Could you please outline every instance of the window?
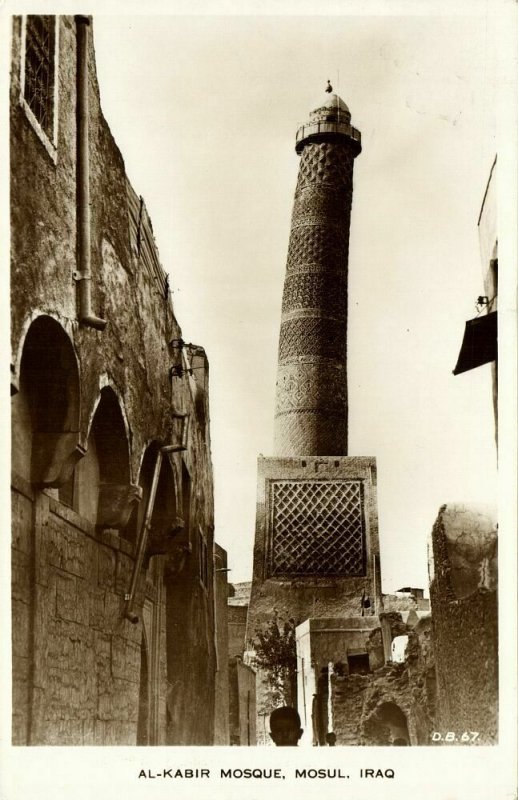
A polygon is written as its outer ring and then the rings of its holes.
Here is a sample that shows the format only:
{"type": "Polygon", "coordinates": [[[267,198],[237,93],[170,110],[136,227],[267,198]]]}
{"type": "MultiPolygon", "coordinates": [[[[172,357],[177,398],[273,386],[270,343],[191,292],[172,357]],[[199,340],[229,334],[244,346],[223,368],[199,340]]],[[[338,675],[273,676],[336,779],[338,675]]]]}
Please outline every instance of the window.
{"type": "Polygon", "coordinates": [[[369,657],[367,653],[348,655],[347,657],[349,672],[349,674],[366,674],[370,672],[370,668],[369,657]]]}
{"type": "Polygon", "coordinates": [[[56,66],[57,40],[56,16],[46,16],[28,15],[25,20],[23,47],[22,78],[22,100],[28,116],[33,126],[47,148],[55,149],[56,66]]]}

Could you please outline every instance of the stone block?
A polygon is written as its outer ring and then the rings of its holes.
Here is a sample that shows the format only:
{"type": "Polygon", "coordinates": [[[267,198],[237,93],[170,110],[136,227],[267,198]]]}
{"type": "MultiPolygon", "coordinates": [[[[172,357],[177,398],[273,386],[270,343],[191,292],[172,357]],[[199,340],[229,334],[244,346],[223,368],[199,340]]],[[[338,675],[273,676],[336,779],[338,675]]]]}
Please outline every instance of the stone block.
{"type": "Polygon", "coordinates": [[[111,636],[105,634],[100,632],[96,632],[94,640],[94,668],[98,684],[101,690],[105,691],[106,682],[111,679],[111,636]]]}
{"type": "Polygon", "coordinates": [[[12,720],[12,738],[11,742],[13,746],[24,746],[28,744],[27,735],[28,716],[26,710],[22,712],[13,709],[12,720]]]}
{"type": "Polygon", "coordinates": [[[56,595],[56,612],[57,616],[63,619],[73,621],[85,626],[88,624],[88,595],[87,588],[84,582],[66,573],[55,573],[56,595]]]}
{"type": "Polygon", "coordinates": [[[112,591],[107,591],[105,594],[105,612],[105,621],[104,623],[106,632],[121,632],[121,625],[124,619],[124,599],[122,595],[117,594],[112,591]]]}
{"type": "Polygon", "coordinates": [[[136,724],[118,721],[112,721],[104,725],[104,745],[115,745],[136,746],[136,741],[137,728],[136,724]]]}
{"type": "Polygon", "coordinates": [[[90,746],[96,745],[99,743],[96,741],[95,728],[95,720],[92,718],[83,721],[83,745],[90,746]]]}
{"type": "Polygon", "coordinates": [[[89,623],[90,627],[98,631],[102,631],[107,634],[115,633],[120,631],[124,610],[124,602],[122,597],[113,592],[94,588],[89,594],[89,623]]]}
{"type": "Polygon", "coordinates": [[[30,658],[23,656],[15,656],[13,653],[12,660],[12,671],[13,681],[17,681],[23,683],[28,683],[30,672],[30,658]]]}
{"type": "Polygon", "coordinates": [[[110,722],[116,719],[120,721],[134,723],[136,724],[138,716],[139,694],[139,686],[127,680],[115,678],[105,684],[105,691],[99,692],[97,706],[97,718],[105,722],[110,722]]]}
{"type": "Polygon", "coordinates": [[[88,538],[85,534],[56,515],[51,514],[47,528],[46,550],[48,563],[80,578],[89,578],[92,570],[91,558],[89,558],[88,538]]]}
{"type": "Polygon", "coordinates": [[[98,563],[98,568],[97,579],[99,587],[103,588],[113,588],[115,584],[116,565],[117,565],[116,553],[110,548],[103,545],[98,545],[97,555],[98,563]]]}
{"type": "Polygon", "coordinates": [[[80,720],[52,718],[46,720],[44,740],[41,744],[50,745],[59,745],[66,746],[83,744],[83,724],[80,720]]]}
{"type": "Polygon", "coordinates": [[[11,633],[12,649],[13,656],[20,657],[28,657],[30,650],[30,607],[24,602],[13,598],[12,603],[12,629],[11,633]]]}
{"type": "Polygon", "coordinates": [[[25,553],[21,551],[13,549],[11,563],[11,590],[13,599],[20,600],[28,604],[30,600],[31,588],[31,568],[29,556],[25,553]]]}
{"type": "Polygon", "coordinates": [[[90,588],[88,595],[89,621],[89,628],[96,630],[103,630],[105,625],[105,590],[93,587],[95,588],[90,588]]]}
{"type": "Polygon", "coordinates": [[[106,744],[106,734],[105,730],[106,724],[103,720],[95,719],[93,723],[94,725],[93,737],[94,741],[91,743],[97,746],[101,746],[106,744]]]}
{"type": "Polygon", "coordinates": [[[29,676],[30,678],[29,659],[14,657],[13,662],[12,693],[12,702],[13,718],[12,722],[13,740],[13,744],[26,744],[27,730],[27,725],[29,713],[30,691],[29,676]]]}
{"type": "Polygon", "coordinates": [[[112,674],[114,678],[122,678],[127,681],[132,681],[139,684],[140,674],[140,646],[128,641],[120,636],[115,635],[112,637],[111,656],[111,660],[112,674]]]}
{"type": "Polygon", "coordinates": [[[129,591],[132,577],[133,567],[133,559],[119,551],[117,554],[116,579],[115,586],[115,591],[123,595],[123,596],[129,591]]]}
{"type": "Polygon", "coordinates": [[[11,493],[12,547],[28,555],[31,551],[31,539],[33,523],[32,521],[33,505],[32,501],[14,489],[11,493]]]}

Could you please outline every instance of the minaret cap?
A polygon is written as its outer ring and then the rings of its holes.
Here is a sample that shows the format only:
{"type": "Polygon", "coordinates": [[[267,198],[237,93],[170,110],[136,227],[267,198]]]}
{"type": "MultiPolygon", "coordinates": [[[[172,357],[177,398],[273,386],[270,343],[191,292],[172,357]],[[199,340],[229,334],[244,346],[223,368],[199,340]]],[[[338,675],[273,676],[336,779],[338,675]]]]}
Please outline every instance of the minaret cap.
{"type": "Polygon", "coordinates": [[[311,141],[322,141],[335,139],[339,137],[347,137],[354,151],[355,156],[361,152],[361,133],[351,125],[351,114],[347,105],[333,90],[329,81],[327,88],[317,101],[309,115],[309,121],[298,129],[296,137],[296,150],[299,155],[307,143],[311,141]]]}
{"type": "Polygon", "coordinates": [[[340,98],[338,94],[326,91],[326,93],[319,97],[312,110],[309,115],[311,121],[325,120],[331,120],[346,121],[350,122],[351,116],[350,110],[344,101],[340,98]]]}

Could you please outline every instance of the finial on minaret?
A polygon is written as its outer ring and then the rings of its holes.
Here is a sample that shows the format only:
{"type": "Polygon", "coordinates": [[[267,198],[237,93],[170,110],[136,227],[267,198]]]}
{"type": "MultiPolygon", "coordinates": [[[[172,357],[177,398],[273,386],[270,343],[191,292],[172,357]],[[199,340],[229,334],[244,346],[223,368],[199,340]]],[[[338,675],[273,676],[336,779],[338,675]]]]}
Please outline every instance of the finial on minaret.
{"type": "Polygon", "coordinates": [[[331,84],[329,78],[327,81],[327,86],[325,90],[327,93],[331,93],[333,90],[333,88],[331,84]]]}

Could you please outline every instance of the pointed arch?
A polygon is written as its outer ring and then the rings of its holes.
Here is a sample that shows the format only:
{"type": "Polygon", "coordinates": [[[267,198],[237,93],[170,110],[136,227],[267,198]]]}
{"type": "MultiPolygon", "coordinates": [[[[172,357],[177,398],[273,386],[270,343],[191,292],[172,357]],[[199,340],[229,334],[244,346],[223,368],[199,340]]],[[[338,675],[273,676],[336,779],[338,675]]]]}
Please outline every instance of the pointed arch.
{"type": "Polygon", "coordinates": [[[141,492],[138,487],[130,483],[130,453],[125,420],[116,394],[112,387],[104,386],[101,390],[99,399],[90,425],[87,454],[77,476],[78,511],[99,527],[123,530],[127,524],[134,506],[140,500],[141,492]]]}
{"type": "Polygon", "coordinates": [[[19,391],[12,397],[12,459],[13,469],[38,487],[61,487],[68,481],[77,461],[86,453],[80,442],[79,422],[81,401],[79,371],[73,344],[62,326],[49,315],[40,315],[29,325],[21,351],[19,374],[19,391]]]}

